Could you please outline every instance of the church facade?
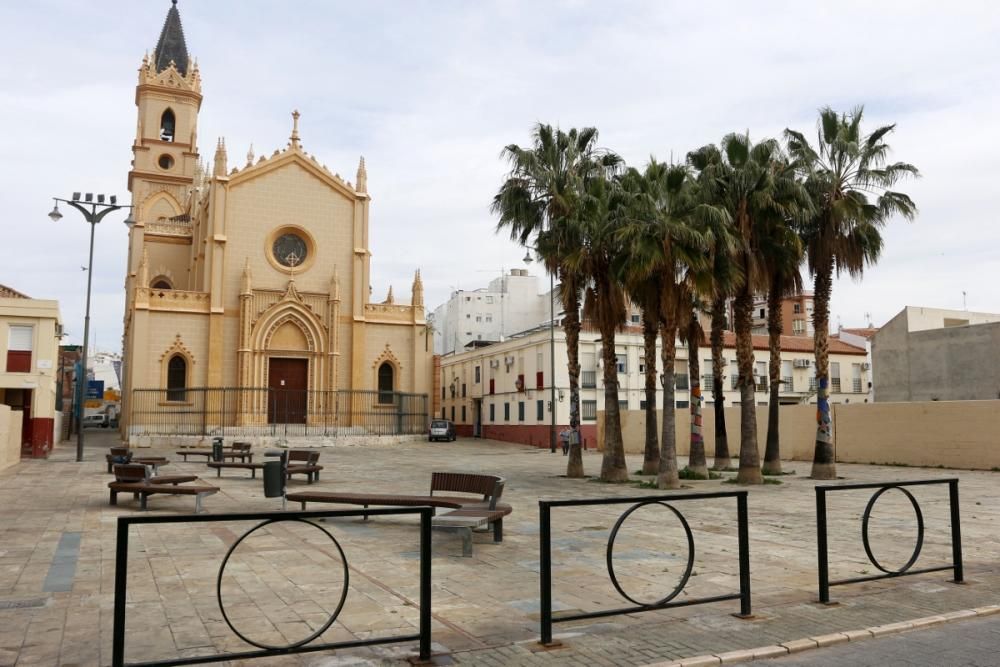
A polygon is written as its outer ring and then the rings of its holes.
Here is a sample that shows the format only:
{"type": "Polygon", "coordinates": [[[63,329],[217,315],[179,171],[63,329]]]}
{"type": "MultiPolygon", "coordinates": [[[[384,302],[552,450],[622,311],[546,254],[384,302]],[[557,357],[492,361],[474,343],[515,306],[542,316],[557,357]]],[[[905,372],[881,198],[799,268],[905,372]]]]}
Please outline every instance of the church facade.
{"type": "Polygon", "coordinates": [[[202,97],[200,69],[189,57],[176,4],[170,8],[154,53],[141,61],[135,99],[138,110],[133,163],[128,178],[133,207],[127,267],[123,373],[123,435],[195,432],[200,427],[204,434],[231,428],[285,424],[364,427],[366,420],[399,410],[399,396],[428,398],[433,380],[433,344],[427,337],[421,278],[416,270],[409,304],[396,303],[391,290],[382,303],[370,302],[369,197],[364,159],[360,160],[353,183],[330,171],[302,148],[296,111],[287,145],[269,155],[231,162],[223,139],[217,140],[211,164],[204,166],[199,156],[197,126],[202,97]]]}

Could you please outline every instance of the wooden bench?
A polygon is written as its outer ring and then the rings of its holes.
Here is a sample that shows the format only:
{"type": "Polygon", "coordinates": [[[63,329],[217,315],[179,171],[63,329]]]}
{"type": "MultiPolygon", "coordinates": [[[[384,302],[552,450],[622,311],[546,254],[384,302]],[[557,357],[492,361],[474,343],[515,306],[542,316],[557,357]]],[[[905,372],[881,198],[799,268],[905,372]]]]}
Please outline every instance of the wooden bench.
{"type": "Polygon", "coordinates": [[[511,505],[499,502],[505,485],[505,479],[498,476],[467,473],[433,472],[432,476],[430,494],[426,496],[314,491],[287,493],[285,499],[300,503],[304,511],[308,502],[362,505],[366,508],[370,506],[430,506],[434,508],[447,508],[452,510],[432,518],[432,527],[458,532],[463,538],[463,556],[471,556],[472,548],[471,536],[474,529],[492,526],[494,542],[502,542],[503,528],[503,517],[511,513],[511,505]],[[456,493],[476,494],[477,500],[466,496],[452,496],[434,495],[436,491],[456,493]]]}
{"type": "Polygon", "coordinates": [[[290,480],[294,474],[306,474],[309,485],[319,480],[319,473],[323,470],[323,466],[318,465],[320,452],[313,450],[288,450],[288,457],[287,476],[290,480]]]}
{"type": "Polygon", "coordinates": [[[195,513],[202,512],[202,498],[220,491],[217,487],[202,484],[182,486],[183,483],[199,481],[196,475],[163,475],[154,477],[150,476],[150,468],[139,464],[115,464],[113,469],[116,479],[108,484],[111,505],[117,505],[117,493],[132,493],[134,498],[140,498],[140,509],[147,510],[147,497],[154,494],[179,495],[195,495],[195,513]]]}
{"type": "MultiPolygon", "coordinates": [[[[249,444],[246,449],[237,449],[225,448],[222,453],[223,459],[238,459],[242,462],[253,461],[253,454],[249,450],[249,444]]],[[[212,449],[184,449],[175,451],[176,455],[180,455],[186,463],[188,456],[203,456],[211,462],[213,454],[212,449]]]]}
{"type": "Polygon", "coordinates": [[[107,472],[109,475],[112,471],[112,466],[117,463],[120,464],[130,463],[133,455],[133,452],[128,447],[111,447],[108,454],[106,455],[107,467],[107,472]]]}

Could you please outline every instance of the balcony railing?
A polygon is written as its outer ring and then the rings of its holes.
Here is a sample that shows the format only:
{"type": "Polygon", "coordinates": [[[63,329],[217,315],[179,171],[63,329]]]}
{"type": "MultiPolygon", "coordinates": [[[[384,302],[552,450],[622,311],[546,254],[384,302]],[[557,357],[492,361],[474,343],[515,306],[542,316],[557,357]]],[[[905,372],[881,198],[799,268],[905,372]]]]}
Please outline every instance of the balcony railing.
{"type": "Polygon", "coordinates": [[[581,388],[596,388],[596,371],[582,371],[581,376],[581,388]]]}

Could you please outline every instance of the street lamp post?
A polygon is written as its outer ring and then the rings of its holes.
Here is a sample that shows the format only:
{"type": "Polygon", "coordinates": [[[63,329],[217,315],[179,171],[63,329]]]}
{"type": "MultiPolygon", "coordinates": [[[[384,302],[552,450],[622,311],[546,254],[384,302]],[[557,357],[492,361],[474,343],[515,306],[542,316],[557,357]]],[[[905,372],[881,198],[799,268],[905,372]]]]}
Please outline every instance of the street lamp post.
{"type": "MultiPolygon", "coordinates": [[[[105,203],[105,195],[101,194],[96,195],[96,202],[93,193],[86,193],[81,201],[81,193],[75,191],[69,200],[54,197],[55,205],[48,218],[57,223],[63,216],[58,208],[58,203],[62,202],[80,211],[91,227],[87,271],[87,286],[84,332],[81,361],[81,372],[77,380],[76,393],[77,444],[76,461],[80,463],[83,459],[84,435],[83,421],[84,387],[87,376],[88,346],[93,266],[94,234],[96,225],[110,212],[124,208],[132,208],[127,205],[118,205],[116,195],[109,196],[109,203],[105,203]]],[[[133,222],[130,214],[125,222],[129,227],[133,222]]]]}
{"type": "MultiPolygon", "coordinates": [[[[557,449],[556,424],[556,392],[555,369],[555,331],[554,308],[554,273],[549,271],[550,283],[550,323],[549,321],[550,344],[550,431],[549,435],[550,453],[555,453],[557,449]]],[[[523,260],[525,264],[529,264],[533,261],[529,250],[526,254],[523,260]]]]}

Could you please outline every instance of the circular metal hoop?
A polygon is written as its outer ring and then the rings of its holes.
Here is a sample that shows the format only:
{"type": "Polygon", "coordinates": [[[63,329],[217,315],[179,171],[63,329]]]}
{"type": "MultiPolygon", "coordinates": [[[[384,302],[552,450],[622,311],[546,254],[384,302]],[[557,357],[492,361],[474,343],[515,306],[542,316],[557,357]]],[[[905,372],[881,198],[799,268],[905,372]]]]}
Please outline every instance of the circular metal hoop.
{"type": "Polygon", "coordinates": [[[874,566],[886,574],[895,575],[902,574],[912,567],[919,557],[922,548],[924,537],[924,524],[922,512],[916,499],[907,489],[897,486],[888,486],[877,491],[870,499],[864,511],[862,525],[862,538],[865,551],[869,559],[874,566]],[[869,535],[869,525],[870,515],[874,505],[880,496],[891,489],[896,489],[904,494],[909,500],[914,510],[917,521],[917,540],[913,553],[907,562],[898,570],[886,569],[875,557],[870,546],[869,535]]]}
{"type": "Polygon", "coordinates": [[[693,569],[695,553],[694,540],[689,526],[684,517],[676,508],[662,501],[646,501],[638,503],[627,510],[619,517],[610,534],[606,554],[607,569],[612,583],[616,590],[627,600],[637,605],[645,607],[653,607],[665,604],[674,598],[682,591],[689,579],[693,569]],[[620,528],[626,519],[636,510],[651,504],[659,505],[671,511],[679,520],[686,534],[688,550],[688,557],[685,570],[678,584],[673,591],[663,598],[653,602],[643,602],[635,599],[625,592],[615,574],[613,563],[613,551],[616,538],[620,528]]]}
{"type": "Polygon", "coordinates": [[[221,564],[217,579],[217,599],[223,618],[232,631],[245,642],[262,649],[279,650],[293,649],[308,644],[322,635],[334,622],[339,615],[346,600],[349,584],[349,572],[344,552],[338,542],[328,530],[312,522],[302,519],[268,519],[248,530],[233,543],[227,552],[221,564]],[[247,637],[234,627],[225,610],[222,600],[222,593],[221,589],[223,574],[228,561],[235,550],[245,539],[258,530],[273,523],[282,521],[292,521],[306,524],[315,528],[327,535],[337,549],[343,564],[344,581],[341,596],[337,606],[325,623],[312,634],[301,640],[285,645],[272,645],[255,641],[247,637]]]}

